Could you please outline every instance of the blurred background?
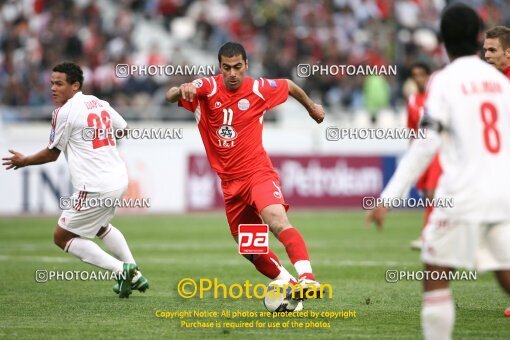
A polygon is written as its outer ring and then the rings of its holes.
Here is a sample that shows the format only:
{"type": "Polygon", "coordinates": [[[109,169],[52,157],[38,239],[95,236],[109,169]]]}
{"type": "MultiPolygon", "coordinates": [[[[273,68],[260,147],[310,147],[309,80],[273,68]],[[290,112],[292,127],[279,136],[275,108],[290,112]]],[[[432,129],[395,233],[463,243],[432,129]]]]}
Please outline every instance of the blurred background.
{"type": "MultiPolygon", "coordinates": [[[[357,140],[327,141],[324,132],[328,126],[352,128],[377,127],[404,127],[406,120],[406,98],[417,89],[409,78],[409,66],[416,61],[426,62],[434,71],[448,61],[438,41],[437,30],[440,13],[449,0],[333,0],[329,1],[259,0],[150,0],[146,1],[68,0],[2,0],[0,4],[0,149],[3,157],[9,148],[25,153],[36,152],[45,146],[49,135],[51,114],[54,108],[51,100],[49,79],[51,67],[64,60],[76,61],[84,68],[85,81],[83,91],[108,101],[135,127],[181,128],[185,132],[182,140],[128,140],[120,142],[120,150],[128,165],[131,180],[129,195],[153,197],[153,212],[179,212],[222,208],[217,177],[210,171],[192,114],[176,106],[164,103],[164,94],[169,87],[191,79],[180,76],[132,76],[120,79],[115,73],[116,64],[161,65],[217,65],[217,51],[222,44],[230,40],[241,42],[247,50],[251,77],[291,78],[327,110],[327,119],[320,127],[315,124],[300,105],[291,99],[268,114],[264,135],[264,144],[281,174],[284,192],[292,205],[306,207],[360,207],[360,197],[378,194],[393,171],[398,158],[408,146],[408,140],[357,140]],[[328,65],[397,65],[397,76],[316,76],[299,78],[295,68],[302,63],[328,65]]],[[[72,192],[65,164],[62,156],[57,163],[13,172],[0,171],[0,190],[11,194],[0,205],[0,213],[42,213],[58,211],[58,197],[72,192]]],[[[487,27],[510,24],[510,0],[467,0],[461,1],[477,8],[487,27]]]]}

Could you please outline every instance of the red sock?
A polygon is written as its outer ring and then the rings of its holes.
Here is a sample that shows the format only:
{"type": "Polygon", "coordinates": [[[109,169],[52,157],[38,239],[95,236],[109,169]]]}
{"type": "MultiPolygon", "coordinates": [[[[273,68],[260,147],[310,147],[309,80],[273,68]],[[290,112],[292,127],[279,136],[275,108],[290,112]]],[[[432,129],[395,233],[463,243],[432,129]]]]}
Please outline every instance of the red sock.
{"type": "Polygon", "coordinates": [[[316,280],[314,275],[311,273],[305,273],[301,274],[298,278],[298,280],[305,279],[313,280],[314,281],[316,280]]]}
{"type": "Polygon", "coordinates": [[[270,250],[269,250],[268,254],[259,254],[253,255],[252,263],[253,263],[258,271],[267,277],[273,280],[280,274],[280,270],[279,266],[281,265],[277,256],[270,250]]]}
{"type": "Polygon", "coordinates": [[[291,227],[281,232],[278,237],[279,241],[283,244],[290,259],[292,264],[294,264],[298,261],[303,260],[309,261],[309,257],[305,243],[301,235],[296,229],[291,227]]]}

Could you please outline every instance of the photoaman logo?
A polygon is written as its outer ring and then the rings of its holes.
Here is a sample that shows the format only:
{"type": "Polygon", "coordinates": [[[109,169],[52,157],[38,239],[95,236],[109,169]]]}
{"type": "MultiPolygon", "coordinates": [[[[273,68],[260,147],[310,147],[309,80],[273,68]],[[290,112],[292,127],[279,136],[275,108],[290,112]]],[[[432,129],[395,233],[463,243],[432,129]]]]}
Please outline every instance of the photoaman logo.
{"type": "Polygon", "coordinates": [[[238,248],[239,254],[267,254],[269,251],[269,228],[267,224],[240,224],[238,227],[238,248]]]}

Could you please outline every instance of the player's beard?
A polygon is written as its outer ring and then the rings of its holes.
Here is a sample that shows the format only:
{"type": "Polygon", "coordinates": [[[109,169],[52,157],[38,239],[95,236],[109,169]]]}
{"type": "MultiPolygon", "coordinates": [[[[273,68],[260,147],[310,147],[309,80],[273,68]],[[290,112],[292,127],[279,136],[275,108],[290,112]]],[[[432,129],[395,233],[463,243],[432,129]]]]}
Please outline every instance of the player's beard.
{"type": "Polygon", "coordinates": [[[229,80],[226,82],[226,86],[228,90],[232,90],[230,91],[236,90],[240,87],[241,83],[242,82],[238,79],[234,79],[236,80],[229,80]]]}

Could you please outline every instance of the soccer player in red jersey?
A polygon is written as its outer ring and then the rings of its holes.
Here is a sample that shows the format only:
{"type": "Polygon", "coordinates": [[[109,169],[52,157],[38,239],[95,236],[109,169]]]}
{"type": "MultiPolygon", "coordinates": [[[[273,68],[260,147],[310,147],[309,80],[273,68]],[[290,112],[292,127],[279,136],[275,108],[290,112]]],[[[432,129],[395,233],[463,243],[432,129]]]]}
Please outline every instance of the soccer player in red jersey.
{"type": "MultiPolygon", "coordinates": [[[[510,79],[510,28],[503,26],[496,26],[486,32],[484,43],[485,60],[502,72],[510,79]]],[[[510,317],[510,306],[503,312],[506,317],[510,317]]]]}
{"type": "Polygon", "coordinates": [[[506,75],[510,80],[510,28],[503,26],[496,26],[486,32],[484,43],[484,55],[487,62],[495,67],[506,75]]]}
{"type": "MultiPolygon", "coordinates": [[[[414,131],[418,130],[419,124],[423,116],[425,101],[427,97],[426,88],[431,71],[428,65],[423,63],[416,63],[411,66],[411,78],[417,84],[418,92],[409,96],[407,103],[408,120],[407,126],[414,131]]],[[[423,195],[426,199],[431,200],[434,198],[434,194],[441,172],[441,168],[438,155],[436,154],[431,163],[416,183],[416,188],[421,191],[423,195]]],[[[421,249],[422,240],[421,237],[411,242],[411,247],[414,249],[421,249]]],[[[433,206],[428,206],[425,213],[424,226],[426,226],[430,215],[433,209],[433,206]]]]}
{"type": "MultiPolygon", "coordinates": [[[[311,285],[319,287],[313,273],[305,243],[301,235],[289,222],[286,212],[288,208],[281,191],[279,177],[262,145],[262,134],[264,114],[272,108],[286,101],[289,95],[293,97],[305,107],[311,117],[319,124],[324,120],[324,111],[322,106],[313,102],[300,87],[290,80],[284,79],[255,79],[245,75],[248,65],[245,49],[240,43],[228,42],[221,47],[218,53],[218,57],[221,73],[215,76],[201,78],[170,89],[166,95],[167,102],[174,102],[194,113],[211,167],[215,170],[221,179],[227,217],[231,233],[238,243],[238,224],[258,224],[264,222],[269,225],[270,230],[283,245],[298,274],[298,281],[304,290],[311,285]]],[[[255,265],[256,269],[268,278],[295,282],[294,277],[283,267],[275,254],[270,249],[269,254],[243,255],[255,265]]]]}

